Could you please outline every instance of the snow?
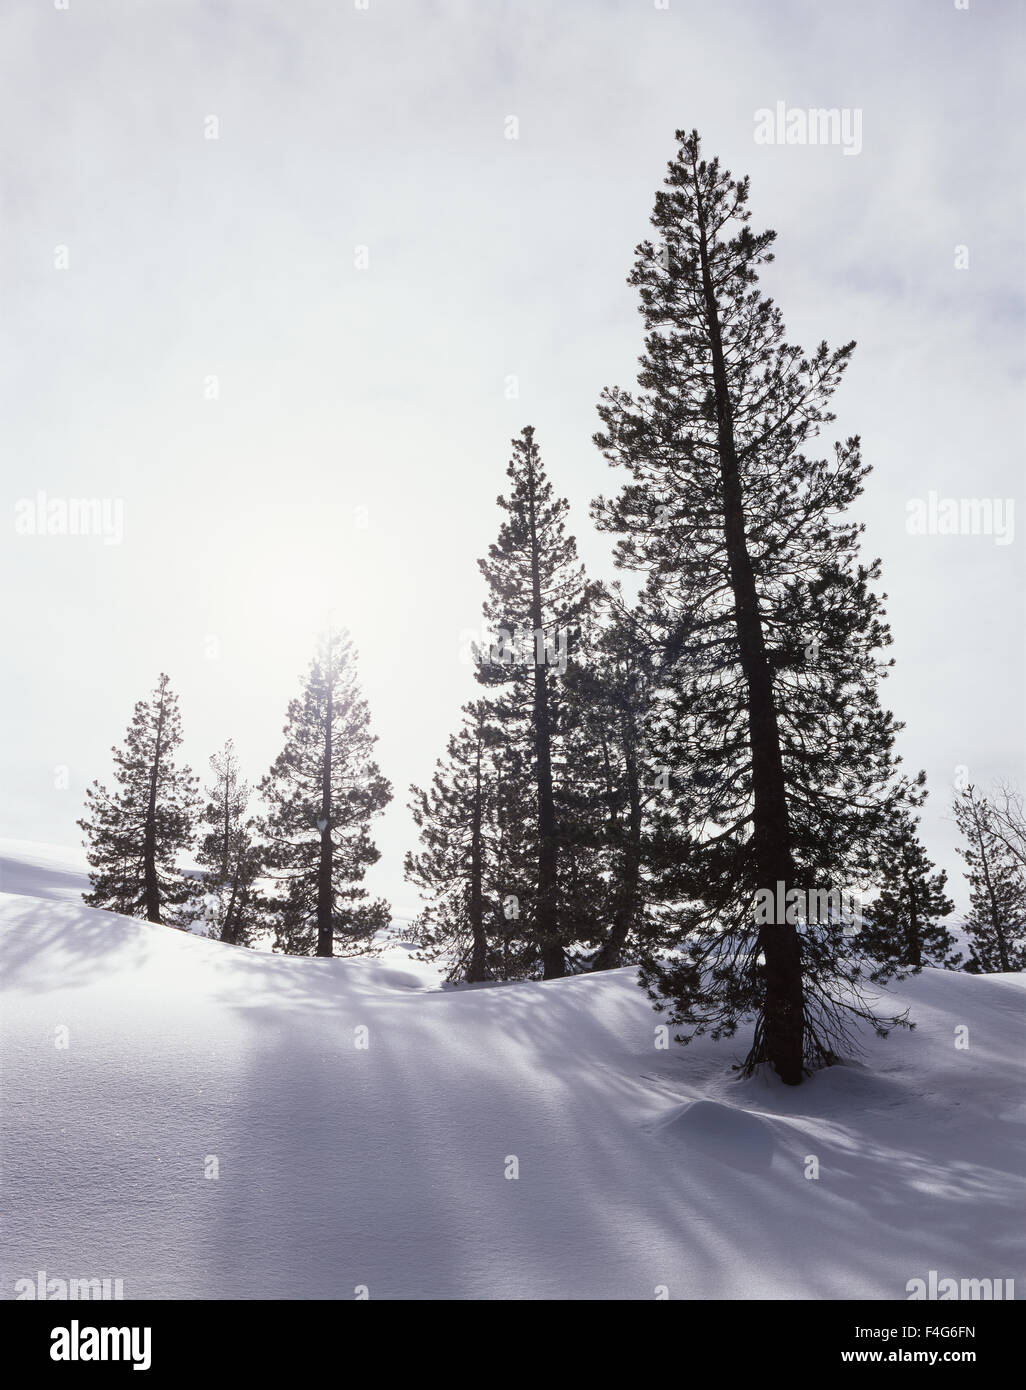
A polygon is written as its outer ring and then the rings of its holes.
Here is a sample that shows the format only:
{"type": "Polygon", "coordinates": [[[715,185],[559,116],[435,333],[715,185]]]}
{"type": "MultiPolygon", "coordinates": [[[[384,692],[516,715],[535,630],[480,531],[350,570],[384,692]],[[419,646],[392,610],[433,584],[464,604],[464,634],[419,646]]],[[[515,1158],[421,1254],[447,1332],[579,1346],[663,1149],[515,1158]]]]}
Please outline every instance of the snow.
{"type": "Polygon", "coordinates": [[[125,1298],[353,1298],[364,1285],[372,1298],[655,1298],[664,1286],[671,1298],[903,1298],[912,1277],[1012,1277],[1026,1293],[1022,1212],[1026,1144],[1024,978],[927,971],[893,991],[888,1011],[911,1004],[918,1029],[866,1040],[866,1056],[789,1089],[765,1074],[740,1083],[729,1070],[746,1040],[656,1048],[659,1019],[627,970],[545,983],[449,989],[398,940],[378,961],[283,959],[87,908],[75,900],[79,861],[55,848],[1,842],[0,926],[3,1204],[5,1216],[0,1292],[11,1299],[18,1278],[123,1277],[125,1298]]]}
{"type": "Polygon", "coordinates": [[[82,894],[89,889],[88,868],[84,849],[76,849],[3,837],[0,841],[0,893],[28,894],[35,897],[63,901],[81,902],[82,894]]]}

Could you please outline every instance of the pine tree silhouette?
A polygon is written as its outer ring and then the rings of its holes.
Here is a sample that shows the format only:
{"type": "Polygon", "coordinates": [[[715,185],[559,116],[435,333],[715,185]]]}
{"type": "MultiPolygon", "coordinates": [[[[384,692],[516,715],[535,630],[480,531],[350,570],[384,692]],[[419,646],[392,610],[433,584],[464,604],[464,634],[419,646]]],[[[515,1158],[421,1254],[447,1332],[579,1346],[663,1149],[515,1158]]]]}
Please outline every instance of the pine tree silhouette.
{"type": "Polygon", "coordinates": [[[171,690],[168,676],[162,673],[150,698],[136,703],[123,748],[113,748],[115,791],[95,782],[87,791],[86,815],[77,823],[85,833],[91,891],[83,896],[88,905],[171,925],[183,925],[197,900],[197,883],[177,870],[177,856],[192,847],[198,804],[197,779],[188,767],[175,767],[174,756],[182,738],[177,696],[171,690]]]}

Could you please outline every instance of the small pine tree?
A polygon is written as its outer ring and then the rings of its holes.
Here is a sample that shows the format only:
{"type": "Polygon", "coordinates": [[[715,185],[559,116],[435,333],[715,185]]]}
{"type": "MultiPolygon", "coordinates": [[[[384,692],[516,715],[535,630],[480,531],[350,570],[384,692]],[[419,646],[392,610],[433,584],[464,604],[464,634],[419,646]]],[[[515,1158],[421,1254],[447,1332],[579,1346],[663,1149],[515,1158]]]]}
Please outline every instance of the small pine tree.
{"type": "Polygon", "coordinates": [[[179,871],[175,859],[193,844],[198,803],[197,780],[188,767],[177,767],[173,759],[182,739],[177,696],[171,690],[168,676],[162,673],[150,698],[136,703],[123,748],[113,748],[116,786],[113,793],[96,781],[87,791],[86,815],[76,823],[85,833],[91,891],[82,896],[89,906],[142,917],[157,924],[183,925],[196,898],[196,882],[179,871]]]}
{"type": "Polygon", "coordinates": [[[260,921],[260,900],[255,884],[261,868],[259,848],[252,842],[251,823],[244,820],[249,800],[249,787],[242,779],[233,741],[229,738],[221,751],[209,759],[214,778],[207,790],[207,803],[202,814],[202,823],[208,828],[200,843],[196,859],[205,871],[203,882],[206,897],[205,918],[208,924],[208,934],[228,944],[251,946],[260,921]]]}
{"type": "Polygon", "coordinates": [[[274,922],[275,949],[291,954],[324,956],[356,954],[369,949],[374,934],[390,924],[388,903],[370,899],[362,884],[367,868],[381,857],[369,836],[370,823],[391,800],[391,787],[371,757],[376,738],[370,731],[370,713],[357,685],[355,652],[347,633],[329,632],[321,641],[300,694],[288,706],[283,750],[258,788],[268,809],[258,822],[267,868],[277,887],[268,906],[274,922]]]}
{"type": "Polygon", "coordinates": [[[426,959],[445,961],[449,981],[480,982],[502,976],[501,954],[495,947],[500,910],[495,878],[498,837],[498,772],[495,759],[497,736],[486,700],[465,706],[461,730],[449,740],[445,760],[439,760],[429,789],[411,786],[411,811],[420,836],[421,852],[406,854],[405,875],[425,896],[425,904],[413,930],[426,959]]]}
{"type": "Polygon", "coordinates": [[[968,843],[960,852],[966,863],[970,894],[971,911],[965,923],[970,943],[970,958],[965,969],[974,974],[1008,972],[1026,969],[1026,876],[1021,862],[1011,850],[987,798],[978,798],[972,784],[953,799],[956,823],[968,843]]]}
{"type": "Polygon", "coordinates": [[[898,817],[895,828],[886,839],[878,897],[867,910],[860,934],[862,948],[873,959],[917,972],[924,966],[957,970],[963,959],[956,949],[955,939],[939,920],[953,912],[954,905],[945,893],[946,873],[933,871],[934,867],[916,833],[917,819],[906,812],[898,817]]]}

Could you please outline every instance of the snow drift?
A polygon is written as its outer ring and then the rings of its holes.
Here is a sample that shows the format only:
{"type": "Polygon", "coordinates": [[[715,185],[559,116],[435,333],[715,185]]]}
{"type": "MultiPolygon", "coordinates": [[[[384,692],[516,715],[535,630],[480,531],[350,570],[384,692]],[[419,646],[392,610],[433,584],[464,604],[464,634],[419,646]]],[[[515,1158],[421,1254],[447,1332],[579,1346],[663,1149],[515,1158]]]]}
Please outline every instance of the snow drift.
{"type": "Polygon", "coordinates": [[[837,1066],[790,1090],[767,1076],[739,1083],[729,1071],[746,1040],[658,1048],[660,1021],[628,970],[545,983],[450,989],[398,944],[376,962],[285,958],[256,953],[87,908],[74,900],[76,866],[50,851],[6,842],[0,912],[3,1210],[2,1297],[15,1298],[19,1279],[122,1279],[125,1298],[546,1298],[906,1298],[906,1283],[933,1270],[957,1278],[1010,1278],[1026,1293],[1022,1206],[1025,1136],[1023,978],[925,972],[889,995],[901,1007],[910,1002],[918,1029],[868,1041],[862,1063],[837,1066]]]}

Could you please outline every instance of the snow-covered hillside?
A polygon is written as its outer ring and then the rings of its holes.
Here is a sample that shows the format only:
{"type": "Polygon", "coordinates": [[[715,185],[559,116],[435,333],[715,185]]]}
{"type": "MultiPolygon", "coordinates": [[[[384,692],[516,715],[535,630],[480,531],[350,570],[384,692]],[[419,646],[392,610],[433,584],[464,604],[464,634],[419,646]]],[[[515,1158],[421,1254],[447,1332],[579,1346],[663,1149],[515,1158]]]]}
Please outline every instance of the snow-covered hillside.
{"type": "Polygon", "coordinates": [[[540,984],[448,989],[398,945],[377,962],[273,958],[83,907],[74,859],[4,841],[0,929],[4,1237],[0,1289],[10,1299],[20,1278],[123,1278],[125,1298],[353,1298],[364,1285],[372,1298],[634,1298],[795,1297],[905,1298],[907,1281],[928,1276],[1011,1278],[1026,1293],[1022,1207],[1026,1149],[1024,978],[925,972],[894,993],[911,1003],[918,1030],[868,1042],[863,1064],[838,1066],[791,1090],[766,1077],[738,1083],[729,1070],[744,1041],[657,1049],[658,1018],[628,971],[540,984]]]}

